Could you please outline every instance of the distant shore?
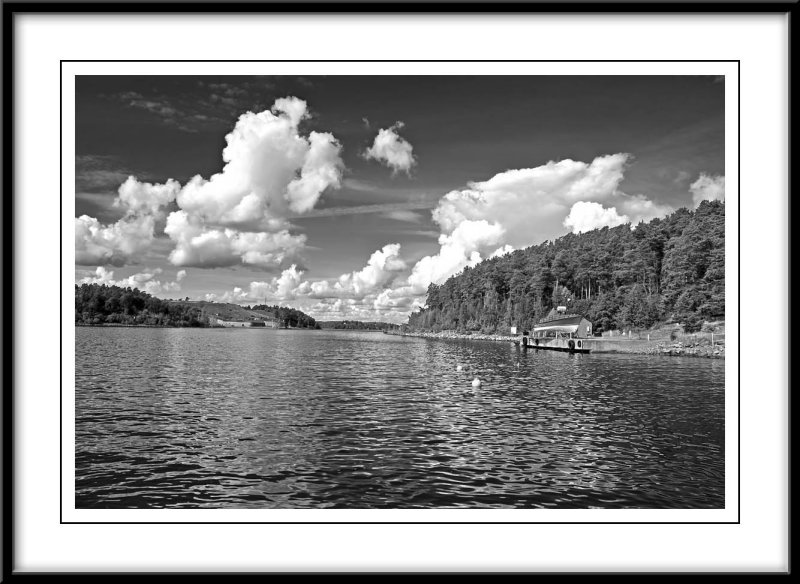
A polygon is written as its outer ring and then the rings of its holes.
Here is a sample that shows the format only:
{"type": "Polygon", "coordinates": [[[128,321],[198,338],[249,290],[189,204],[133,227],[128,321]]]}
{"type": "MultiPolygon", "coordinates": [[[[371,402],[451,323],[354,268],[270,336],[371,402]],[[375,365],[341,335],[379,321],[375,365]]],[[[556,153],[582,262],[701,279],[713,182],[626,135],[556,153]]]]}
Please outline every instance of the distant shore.
{"type": "Polygon", "coordinates": [[[323,330],[307,327],[243,327],[232,327],[228,326],[204,324],[200,326],[159,325],[155,324],[134,324],[112,323],[100,323],[96,324],[80,323],[74,323],[79,327],[95,327],[118,328],[194,328],[217,329],[222,329],[229,328],[239,330],[239,329],[274,330],[323,330]]]}
{"type": "Polygon", "coordinates": [[[102,327],[113,328],[209,328],[207,327],[185,327],[170,325],[140,324],[107,323],[99,323],[95,324],[87,323],[80,323],[76,322],[75,327],[93,327],[98,328],[102,327]]]}
{"type": "MultiPolygon", "coordinates": [[[[619,338],[613,339],[614,349],[605,349],[602,353],[637,354],[664,356],[677,356],[722,359],[726,356],[724,344],[718,343],[713,345],[709,342],[703,340],[695,341],[686,339],[682,340],[659,340],[650,341],[639,339],[628,340],[619,338]]],[[[466,340],[511,342],[520,343],[522,336],[494,334],[467,334],[448,331],[436,332],[390,332],[386,334],[434,339],[466,340]]]]}

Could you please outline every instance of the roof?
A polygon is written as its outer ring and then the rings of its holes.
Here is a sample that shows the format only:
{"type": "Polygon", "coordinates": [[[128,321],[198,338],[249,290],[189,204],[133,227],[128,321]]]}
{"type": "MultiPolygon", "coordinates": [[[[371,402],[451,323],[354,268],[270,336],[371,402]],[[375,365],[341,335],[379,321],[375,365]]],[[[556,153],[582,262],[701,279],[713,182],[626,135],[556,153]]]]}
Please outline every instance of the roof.
{"type": "Polygon", "coordinates": [[[584,317],[580,315],[560,315],[555,317],[551,317],[549,316],[540,320],[535,326],[537,328],[541,326],[562,326],[579,325],[584,317]]]}
{"type": "Polygon", "coordinates": [[[554,315],[552,313],[547,317],[539,321],[534,327],[534,332],[551,331],[570,333],[576,333],[582,321],[586,320],[583,316],[572,314],[564,315],[558,314],[554,315]]]}

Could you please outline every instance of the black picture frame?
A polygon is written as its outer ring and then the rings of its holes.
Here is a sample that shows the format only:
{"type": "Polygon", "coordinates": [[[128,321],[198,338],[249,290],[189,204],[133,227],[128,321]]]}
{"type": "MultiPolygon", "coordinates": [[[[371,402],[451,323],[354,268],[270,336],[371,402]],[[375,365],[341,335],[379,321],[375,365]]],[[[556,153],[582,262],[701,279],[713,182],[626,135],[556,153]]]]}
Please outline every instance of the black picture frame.
{"type": "MultiPolygon", "coordinates": [[[[792,42],[791,18],[796,2],[634,2],[567,2],[461,2],[455,10],[453,3],[389,2],[192,2],[153,3],[149,2],[3,2],[3,185],[4,189],[3,210],[3,320],[5,324],[3,332],[3,483],[3,579],[22,577],[23,573],[15,569],[15,547],[14,494],[18,487],[14,484],[15,446],[14,393],[26,390],[17,383],[21,371],[18,364],[19,352],[15,337],[20,323],[15,312],[15,300],[23,292],[15,275],[18,264],[15,256],[19,228],[16,224],[15,181],[17,177],[15,143],[21,128],[15,126],[15,31],[20,15],[88,15],[93,13],[130,14],[206,13],[217,14],[295,14],[299,13],[336,14],[390,13],[413,15],[440,14],[631,14],[710,14],[722,16],[730,14],[783,14],[788,20],[789,48],[792,42]]],[[[788,64],[789,128],[789,169],[793,163],[791,100],[794,66],[787,53],[788,64]]],[[[432,573],[439,570],[422,569],[410,564],[406,570],[391,565],[375,571],[383,573],[432,573]]],[[[720,566],[719,573],[789,573],[789,570],[742,570],[720,566]]],[[[349,570],[330,569],[329,573],[364,570],[360,565],[349,570]]],[[[654,565],[652,572],[659,573],[670,571],[654,565]]],[[[697,573],[690,569],[677,569],[678,573],[697,573]]],[[[464,571],[458,566],[452,566],[447,572],[464,571]]],[[[531,573],[531,571],[509,568],[511,572],[531,573]]],[[[791,339],[787,337],[787,353],[791,351],[791,339]]],[[[790,382],[790,366],[787,362],[787,382],[790,382]]],[[[791,322],[791,305],[786,318],[791,322]]],[[[787,538],[792,530],[789,518],[787,538]]],[[[598,568],[597,572],[617,572],[598,568]]],[[[292,573],[304,572],[301,566],[292,573]]],[[[566,568],[558,573],[573,573],[566,568]]],[[[787,417],[791,418],[791,400],[787,417]]],[[[47,73],[58,76],[58,70],[47,73]]],[[[143,573],[158,572],[145,569],[143,573]]],[[[131,573],[124,569],[117,573],[131,573]]]]}

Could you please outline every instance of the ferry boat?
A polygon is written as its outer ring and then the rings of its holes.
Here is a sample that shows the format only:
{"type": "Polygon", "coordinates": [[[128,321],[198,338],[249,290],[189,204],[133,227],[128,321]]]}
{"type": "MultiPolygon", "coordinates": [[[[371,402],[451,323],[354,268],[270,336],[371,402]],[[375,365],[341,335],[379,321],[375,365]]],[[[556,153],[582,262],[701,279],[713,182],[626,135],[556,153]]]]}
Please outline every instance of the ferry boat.
{"type": "Polygon", "coordinates": [[[592,336],[592,323],[580,314],[566,314],[566,307],[560,306],[551,311],[547,316],[539,321],[534,327],[531,336],[526,330],[523,334],[522,343],[522,348],[528,348],[569,352],[576,353],[589,353],[590,349],[585,341],[592,336]]]}

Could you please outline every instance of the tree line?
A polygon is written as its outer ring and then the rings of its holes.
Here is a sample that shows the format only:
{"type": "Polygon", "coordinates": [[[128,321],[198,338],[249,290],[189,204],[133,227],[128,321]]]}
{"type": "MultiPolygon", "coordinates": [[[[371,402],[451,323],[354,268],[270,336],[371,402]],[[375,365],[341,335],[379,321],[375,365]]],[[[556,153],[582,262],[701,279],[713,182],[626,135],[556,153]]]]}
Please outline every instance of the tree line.
{"type": "Polygon", "coordinates": [[[409,316],[409,326],[415,329],[496,332],[508,331],[510,325],[529,330],[555,306],[567,306],[568,312],[587,316],[596,332],[625,328],[640,330],[662,323],[681,323],[687,332],[698,331],[704,321],[725,318],[724,202],[704,200],[696,210],[680,209],[665,218],[639,224],[633,229],[627,224],[612,228],[607,227],[580,234],[571,234],[496,258],[488,259],[438,285],[430,284],[425,307],[409,316]]]}
{"type": "Polygon", "coordinates": [[[249,306],[243,307],[249,310],[255,310],[270,313],[280,326],[286,328],[320,328],[314,318],[297,309],[275,305],[271,306],[263,304],[261,305],[249,306]]]}
{"type": "Polygon", "coordinates": [[[325,329],[348,330],[379,330],[396,329],[398,325],[382,322],[365,322],[353,320],[345,320],[341,321],[319,321],[318,324],[320,328],[325,329]]]}
{"type": "Polygon", "coordinates": [[[90,325],[115,324],[168,326],[181,327],[199,327],[206,326],[207,322],[200,309],[185,303],[160,299],[138,289],[96,284],[75,285],[75,324],[90,325]]]}
{"type": "MultiPolygon", "coordinates": [[[[185,327],[200,327],[209,326],[208,320],[203,313],[202,305],[193,305],[186,300],[168,300],[160,299],[138,289],[94,283],[75,285],[75,323],[81,325],[106,325],[110,324],[185,327]]],[[[270,313],[280,326],[298,328],[319,328],[314,318],[297,309],[279,306],[258,305],[251,308],[270,313]]]]}

